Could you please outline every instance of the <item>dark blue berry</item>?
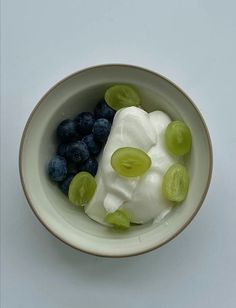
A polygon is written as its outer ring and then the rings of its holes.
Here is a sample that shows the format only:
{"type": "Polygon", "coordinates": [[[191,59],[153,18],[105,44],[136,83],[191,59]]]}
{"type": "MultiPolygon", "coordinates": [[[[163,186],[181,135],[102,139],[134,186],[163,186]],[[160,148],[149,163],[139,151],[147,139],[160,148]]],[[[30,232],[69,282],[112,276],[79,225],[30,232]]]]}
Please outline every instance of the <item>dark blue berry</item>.
{"type": "Polygon", "coordinates": [[[62,157],[58,155],[57,155],[53,157],[48,164],[48,172],[50,179],[57,182],[62,181],[66,178],[67,172],[67,163],[64,157],[62,157]]]}
{"type": "Polygon", "coordinates": [[[59,187],[64,194],[68,195],[69,187],[70,184],[72,180],[75,175],[76,174],[69,174],[63,182],[59,183],[59,187]]]}
{"type": "Polygon", "coordinates": [[[92,113],[88,112],[82,112],[76,116],[75,121],[77,124],[77,131],[82,135],[86,135],[90,133],[91,133],[95,120],[94,116],[92,113]]]}
{"type": "Polygon", "coordinates": [[[80,171],[84,171],[88,172],[94,176],[96,175],[98,167],[98,163],[96,159],[91,157],[92,158],[87,159],[80,167],[80,171]]]}
{"type": "Polygon", "coordinates": [[[94,134],[91,134],[86,136],[81,140],[85,142],[89,150],[90,154],[95,156],[98,155],[102,147],[101,143],[98,142],[94,140],[93,135],[94,134]]]}
{"type": "Polygon", "coordinates": [[[72,173],[76,174],[78,173],[80,169],[79,168],[79,164],[72,162],[68,162],[67,166],[68,172],[68,173],[72,173]]]}
{"type": "Polygon", "coordinates": [[[97,119],[94,124],[93,131],[94,140],[102,143],[106,142],[107,139],[109,135],[111,128],[111,123],[106,119],[100,118],[102,119],[97,119]]]}
{"type": "Polygon", "coordinates": [[[79,139],[79,135],[77,131],[77,126],[76,122],[70,119],[66,119],[59,124],[57,128],[57,135],[63,143],[64,142],[70,142],[79,139]]]}
{"type": "Polygon", "coordinates": [[[104,99],[103,99],[99,101],[94,110],[95,117],[96,119],[101,118],[107,118],[111,123],[113,119],[116,112],[116,111],[109,106],[107,104],[104,99]]]}
{"type": "Polygon", "coordinates": [[[75,163],[81,163],[88,159],[89,157],[89,151],[86,144],[82,141],[78,141],[76,142],[70,143],[68,148],[67,155],[67,159],[75,163]]]}
{"type": "Polygon", "coordinates": [[[59,145],[57,149],[57,154],[64,157],[67,157],[68,147],[69,149],[69,144],[67,143],[63,143],[59,144],[59,145]]]}

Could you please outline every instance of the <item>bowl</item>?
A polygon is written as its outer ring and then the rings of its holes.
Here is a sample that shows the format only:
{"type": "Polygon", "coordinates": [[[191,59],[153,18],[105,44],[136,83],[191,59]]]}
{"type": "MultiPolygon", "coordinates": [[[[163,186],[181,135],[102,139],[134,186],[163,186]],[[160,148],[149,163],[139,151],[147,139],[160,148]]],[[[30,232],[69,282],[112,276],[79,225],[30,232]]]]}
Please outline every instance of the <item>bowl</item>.
{"type": "Polygon", "coordinates": [[[92,67],[77,72],[60,81],[47,92],[38,103],[32,112],[25,127],[20,146],[19,165],[21,181],[25,195],[32,210],[43,225],[54,235],[65,243],[77,249],[94,255],[112,257],[120,257],[138,255],[152,250],[161,246],[177,236],[192,220],[200,208],[203,202],[209,187],[212,171],[212,147],[207,127],[199,111],[191,99],[175,84],[161,75],[143,68],[129,65],[112,64],[92,67]],[[92,220],[80,209],[72,206],[57,186],[48,179],[46,169],[49,159],[55,154],[56,144],[55,128],[63,119],[73,117],[79,112],[93,110],[94,106],[103,95],[107,87],[119,83],[133,84],[139,91],[141,97],[142,105],[146,111],[162,110],[168,113],[172,119],[183,119],[191,129],[193,141],[191,154],[186,161],[191,181],[187,198],[182,205],[174,208],[168,216],[158,223],[132,226],[129,231],[117,233],[106,227],[99,224],[92,220]]]}

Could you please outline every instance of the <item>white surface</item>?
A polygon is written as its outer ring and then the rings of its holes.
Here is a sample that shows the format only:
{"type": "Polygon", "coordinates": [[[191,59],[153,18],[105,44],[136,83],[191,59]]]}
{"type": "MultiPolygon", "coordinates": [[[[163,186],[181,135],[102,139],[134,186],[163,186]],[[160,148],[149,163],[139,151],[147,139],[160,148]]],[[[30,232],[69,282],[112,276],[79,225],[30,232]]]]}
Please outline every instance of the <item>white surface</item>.
{"type": "Polygon", "coordinates": [[[143,1],[78,1],[68,1],[2,0],[1,71],[2,95],[1,128],[1,272],[1,302],[3,308],[24,307],[64,308],[71,307],[104,307],[108,305],[115,307],[189,307],[235,307],[236,297],[236,273],[235,269],[236,251],[235,238],[236,228],[235,172],[236,168],[235,105],[236,38],[235,1],[143,1]],[[140,256],[123,259],[102,259],[78,252],[58,241],[43,228],[30,211],[22,192],[18,172],[18,149],[22,130],[30,112],[41,96],[56,82],[73,71],[91,65],[111,62],[121,62],[139,65],[158,71],[173,80],[191,96],[202,112],[210,130],[214,149],[214,170],[212,184],[204,205],[190,226],[173,241],[156,251],[140,256]]]}
{"type": "MultiPolygon", "coordinates": [[[[178,161],[178,159],[171,157],[163,145],[163,134],[171,120],[167,114],[161,111],[154,111],[150,113],[136,107],[128,107],[117,112],[113,121],[111,131],[98,166],[98,172],[96,177],[97,183],[97,188],[90,202],[85,207],[85,211],[87,215],[98,222],[103,224],[105,216],[108,212],[113,213],[121,207],[128,213],[131,222],[138,223],[146,223],[153,219],[164,218],[164,213],[168,213],[171,208],[171,202],[167,201],[162,195],[160,187],[163,176],[166,171],[170,166],[178,161]],[[119,148],[128,146],[142,149],[151,158],[150,169],[146,172],[144,176],[136,178],[127,178],[121,177],[115,172],[110,163],[112,154],[119,148]]],[[[156,245],[157,235],[161,234],[158,228],[153,237],[156,245]]],[[[139,236],[138,246],[141,248],[141,241],[139,236]]],[[[124,248],[124,237],[121,243],[124,248]]],[[[141,230],[146,233],[148,230],[141,230]]]]}

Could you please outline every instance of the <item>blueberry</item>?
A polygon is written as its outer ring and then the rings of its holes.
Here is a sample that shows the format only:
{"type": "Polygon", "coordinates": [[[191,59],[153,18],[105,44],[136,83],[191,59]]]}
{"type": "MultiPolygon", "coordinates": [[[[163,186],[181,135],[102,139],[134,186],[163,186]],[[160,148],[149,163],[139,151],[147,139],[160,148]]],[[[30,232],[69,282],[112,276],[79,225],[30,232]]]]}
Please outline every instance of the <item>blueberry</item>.
{"type": "Polygon", "coordinates": [[[67,155],[67,159],[75,163],[79,163],[83,162],[89,158],[89,151],[86,144],[82,141],[78,141],[76,142],[70,143],[68,148],[67,155]]]}
{"type": "Polygon", "coordinates": [[[69,174],[63,182],[59,183],[59,187],[64,194],[68,195],[69,187],[70,184],[72,180],[75,175],[76,174],[70,173],[72,174],[69,174]]]}
{"type": "Polygon", "coordinates": [[[90,154],[95,156],[98,155],[102,147],[101,143],[98,142],[94,140],[93,135],[94,134],[91,134],[86,136],[81,140],[85,142],[89,150],[90,154]]]}
{"type": "Polygon", "coordinates": [[[62,157],[58,155],[56,155],[49,161],[48,166],[48,174],[51,180],[58,182],[58,181],[62,181],[66,178],[67,172],[67,163],[64,157],[62,157]]]}
{"type": "Polygon", "coordinates": [[[85,135],[91,133],[94,123],[95,119],[93,114],[89,112],[82,112],[76,116],[75,121],[77,124],[77,130],[81,135],[85,135]]]}
{"type": "Polygon", "coordinates": [[[94,110],[94,112],[96,119],[100,118],[104,118],[109,120],[111,123],[113,119],[116,112],[116,111],[109,106],[107,104],[104,99],[103,99],[99,101],[94,110]]]}
{"type": "Polygon", "coordinates": [[[91,157],[92,158],[87,159],[80,167],[80,171],[86,171],[93,175],[94,176],[96,175],[98,167],[98,163],[96,159],[91,157]]]}
{"type": "Polygon", "coordinates": [[[79,164],[72,162],[68,162],[67,166],[68,172],[68,173],[72,173],[77,174],[79,171],[79,164]]]}
{"type": "Polygon", "coordinates": [[[93,131],[94,140],[102,143],[106,141],[109,135],[111,128],[111,124],[107,119],[101,118],[102,119],[97,119],[94,124],[93,131]]]}
{"type": "Polygon", "coordinates": [[[64,142],[70,142],[79,139],[79,135],[77,131],[77,123],[74,121],[70,119],[66,119],[59,124],[57,128],[57,135],[63,143],[64,142]]]}
{"type": "Polygon", "coordinates": [[[57,154],[64,157],[67,157],[68,147],[69,149],[69,144],[67,143],[63,143],[59,144],[59,145],[57,149],[57,154]]]}

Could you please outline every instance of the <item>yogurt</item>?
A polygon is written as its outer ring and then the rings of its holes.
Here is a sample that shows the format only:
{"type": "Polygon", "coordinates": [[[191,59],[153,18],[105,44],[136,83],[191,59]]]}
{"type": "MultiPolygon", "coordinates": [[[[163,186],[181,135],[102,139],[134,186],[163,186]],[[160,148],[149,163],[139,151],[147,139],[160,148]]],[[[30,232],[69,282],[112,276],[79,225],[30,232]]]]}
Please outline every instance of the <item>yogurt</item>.
{"type": "Polygon", "coordinates": [[[132,223],[143,224],[160,216],[164,216],[163,213],[167,213],[171,207],[171,203],[163,198],[161,191],[162,178],[167,169],[173,164],[177,162],[177,159],[169,154],[165,148],[164,139],[164,133],[167,126],[171,121],[168,115],[161,111],[156,111],[149,113],[137,107],[128,107],[118,111],[115,116],[110,134],[102,154],[100,158],[98,172],[96,176],[97,188],[92,200],[85,206],[85,211],[88,216],[98,222],[104,224],[104,218],[107,213],[116,211],[117,209],[121,208],[128,212],[132,223]],[[111,165],[111,156],[117,149],[122,147],[133,147],[141,149],[147,153],[151,159],[152,163],[150,168],[143,176],[134,178],[122,177],[115,172],[111,165]]]}

